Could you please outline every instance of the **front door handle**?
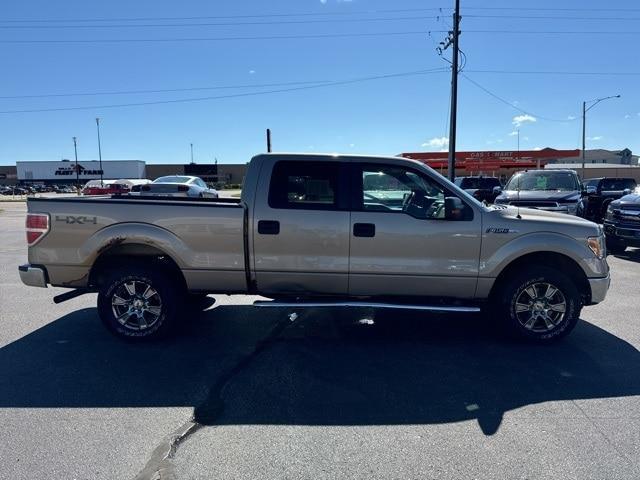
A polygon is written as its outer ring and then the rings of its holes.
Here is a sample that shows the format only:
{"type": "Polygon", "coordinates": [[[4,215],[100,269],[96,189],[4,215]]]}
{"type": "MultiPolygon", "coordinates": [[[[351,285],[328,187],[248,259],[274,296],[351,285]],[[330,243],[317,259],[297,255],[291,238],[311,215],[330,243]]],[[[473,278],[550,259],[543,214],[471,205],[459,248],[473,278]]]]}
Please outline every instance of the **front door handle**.
{"type": "Polygon", "coordinates": [[[258,223],[258,233],[265,235],[278,235],[280,231],[280,225],[279,221],[265,220],[259,220],[258,223]]]}
{"type": "Polygon", "coordinates": [[[369,223],[354,223],[353,228],[353,235],[356,237],[375,237],[375,224],[369,223]]]}

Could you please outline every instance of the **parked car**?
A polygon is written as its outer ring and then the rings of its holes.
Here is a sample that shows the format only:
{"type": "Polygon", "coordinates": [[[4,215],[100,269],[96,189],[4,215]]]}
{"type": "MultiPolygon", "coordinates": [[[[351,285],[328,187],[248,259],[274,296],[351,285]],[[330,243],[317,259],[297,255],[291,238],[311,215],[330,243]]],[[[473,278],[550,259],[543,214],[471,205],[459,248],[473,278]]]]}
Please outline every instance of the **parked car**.
{"type": "Polygon", "coordinates": [[[193,176],[174,175],[159,177],[150,184],[142,185],[139,190],[142,195],[182,196],[199,198],[218,198],[219,195],[217,190],[208,187],[207,185],[201,178],[193,176]]]}
{"type": "Polygon", "coordinates": [[[44,287],[48,284],[77,289],[55,297],[57,303],[90,291],[98,292],[98,314],[109,330],[120,337],[139,339],[163,335],[189,315],[187,294],[242,293],[258,294],[274,300],[255,303],[258,307],[318,307],[361,306],[472,313],[487,307],[506,329],[528,339],[547,342],[568,334],[576,324],[583,306],[603,302],[609,285],[609,270],[604,253],[603,228],[582,218],[536,210],[484,205],[423,163],[398,157],[280,154],[262,154],[251,159],[240,199],[178,198],[142,196],[46,198],[29,199],[26,219],[29,264],[19,266],[21,280],[27,285],[44,287]],[[378,192],[393,192],[388,197],[378,192]]]}
{"type": "Polygon", "coordinates": [[[637,187],[637,182],[632,178],[621,178],[606,177],[590,179],[584,181],[585,196],[584,201],[585,205],[584,212],[584,217],[598,223],[602,223],[608,207],[609,203],[633,192],[637,187]]]}
{"type": "Polygon", "coordinates": [[[495,200],[495,204],[523,207],[582,216],[584,209],[582,195],[583,191],[579,177],[574,170],[556,169],[532,170],[515,173],[510,179],[501,193],[495,200]]]}
{"type": "Polygon", "coordinates": [[[624,252],[627,247],[640,247],[640,190],[635,193],[626,195],[619,199],[611,201],[607,207],[604,220],[604,229],[606,236],[606,243],[607,251],[614,254],[619,254],[624,252]]]}
{"type": "MultiPolygon", "coordinates": [[[[100,180],[90,180],[83,188],[81,193],[84,195],[103,195],[126,194],[130,191],[129,186],[113,180],[106,180],[101,182],[100,180]]],[[[69,193],[68,189],[63,189],[63,193],[69,193]]],[[[72,193],[74,190],[71,190],[72,193]]]]}
{"type": "Polygon", "coordinates": [[[494,202],[497,197],[502,191],[502,186],[499,179],[495,177],[475,176],[465,176],[455,178],[455,184],[472,195],[480,201],[484,201],[490,204],[494,202]]]}

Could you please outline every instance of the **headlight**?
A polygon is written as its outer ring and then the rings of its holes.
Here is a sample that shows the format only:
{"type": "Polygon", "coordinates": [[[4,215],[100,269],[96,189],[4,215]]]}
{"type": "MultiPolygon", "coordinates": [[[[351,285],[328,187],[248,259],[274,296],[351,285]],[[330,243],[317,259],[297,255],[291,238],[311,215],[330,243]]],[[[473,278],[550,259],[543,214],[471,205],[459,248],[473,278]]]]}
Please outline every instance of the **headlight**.
{"type": "Polygon", "coordinates": [[[614,210],[611,204],[607,208],[605,216],[605,220],[612,221],[614,220],[614,210]]]}
{"type": "Polygon", "coordinates": [[[588,247],[589,247],[597,258],[603,258],[604,252],[603,244],[602,239],[603,239],[602,235],[597,237],[589,237],[587,240],[588,247]]]}

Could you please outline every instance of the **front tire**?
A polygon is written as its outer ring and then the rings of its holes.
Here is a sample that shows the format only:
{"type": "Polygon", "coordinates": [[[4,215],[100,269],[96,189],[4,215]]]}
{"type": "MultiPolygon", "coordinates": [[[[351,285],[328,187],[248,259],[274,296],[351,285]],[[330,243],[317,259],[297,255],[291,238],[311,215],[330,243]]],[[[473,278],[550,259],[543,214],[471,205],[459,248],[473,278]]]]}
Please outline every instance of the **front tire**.
{"type": "Polygon", "coordinates": [[[108,275],[98,294],[98,312],[103,323],[111,333],[120,338],[138,341],[162,337],[169,333],[177,322],[178,308],[181,301],[180,290],[162,270],[150,267],[133,266],[117,268],[108,275]]]}
{"type": "Polygon", "coordinates": [[[525,266],[525,271],[513,275],[502,284],[502,290],[499,294],[497,310],[507,329],[510,333],[520,338],[542,343],[549,343],[559,339],[570,333],[578,322],[582,305],[582,299],[578,289],[570,277],[555,269],[546,267],[525,266]]]}

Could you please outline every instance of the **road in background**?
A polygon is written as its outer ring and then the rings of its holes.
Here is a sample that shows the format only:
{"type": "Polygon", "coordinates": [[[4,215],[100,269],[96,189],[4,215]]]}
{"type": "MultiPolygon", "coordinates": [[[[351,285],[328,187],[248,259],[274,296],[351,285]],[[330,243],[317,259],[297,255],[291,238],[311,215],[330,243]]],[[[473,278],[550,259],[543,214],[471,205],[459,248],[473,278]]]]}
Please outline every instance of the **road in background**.
{"type": "Polygon", "coordinates": [[[181,478],[583,478],[636,478],[640,477],[640,332],[637,326],[640,250],[629,250],[624,256],[610,257],[613,286],[605,303],[583,310],[582,321],[565,341],[545,348],[502,340],[481,316],[445,316],[366,310],[300,310],[292,322],[288,310],[251,308],[252,297],[215,297],[218,306],[185,321],[185,328],[177,338],[147,345],[126,344],[110,336],[98,321],[93,294],[55,306],[50,299],[64,289],[33,289],[21,285],[16,267],[27,260],[23,229],[25,203],[0,203],[0,422],[2,426],[0,478],[29,478],[128,479],[161,467],[181,478]],[[168,462],[153,453],[193,417],[202,425],[184,439],[168,462]]]}

